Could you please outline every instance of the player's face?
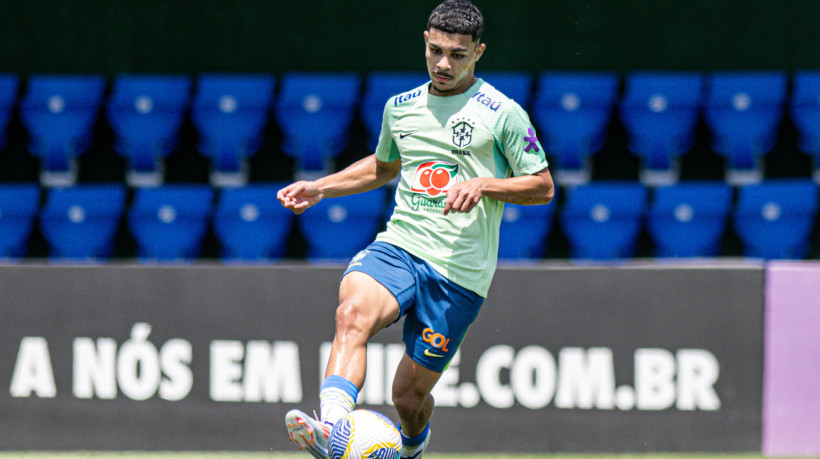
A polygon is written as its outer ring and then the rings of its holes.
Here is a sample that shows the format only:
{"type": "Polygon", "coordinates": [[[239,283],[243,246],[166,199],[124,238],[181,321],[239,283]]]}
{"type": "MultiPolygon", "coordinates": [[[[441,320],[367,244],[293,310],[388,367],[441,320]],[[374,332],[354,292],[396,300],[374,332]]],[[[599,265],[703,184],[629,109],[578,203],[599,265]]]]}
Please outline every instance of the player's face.
{"type": "Polygon", "coordinates": [[[430,93],[434,95],[445,96],[463,93],[474,83],[474,74],[475,64],[480,58],[486,46],[482,43],[473,42],[471,35],[447,33],[437,29],[432,28],[424,33],[426,48],[425,54],[427,63],[427,67],[431,80],[430,93]]]}

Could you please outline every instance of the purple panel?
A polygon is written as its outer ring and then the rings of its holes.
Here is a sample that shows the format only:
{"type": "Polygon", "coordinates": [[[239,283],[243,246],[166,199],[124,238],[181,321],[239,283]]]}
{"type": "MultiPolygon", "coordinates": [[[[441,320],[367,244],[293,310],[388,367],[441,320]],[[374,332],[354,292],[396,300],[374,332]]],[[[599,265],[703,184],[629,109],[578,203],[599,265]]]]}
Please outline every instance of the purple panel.
{"type": "Polygon", "coordinates": [[[764,454],[772,456],[808,456],[820,455],[820,263],[791,263],[781,262],[770,264],[767,269],[766,286],[763,429],[762,445],[764,454]]]}

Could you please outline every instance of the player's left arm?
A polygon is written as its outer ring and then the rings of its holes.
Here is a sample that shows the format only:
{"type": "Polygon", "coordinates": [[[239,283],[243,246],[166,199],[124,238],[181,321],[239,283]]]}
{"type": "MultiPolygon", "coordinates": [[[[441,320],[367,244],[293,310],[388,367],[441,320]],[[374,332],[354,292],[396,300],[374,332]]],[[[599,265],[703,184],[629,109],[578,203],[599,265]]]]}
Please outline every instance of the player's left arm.
{"type": "Polygon", "coordinates": [[[534,174],[504,178],[476,177],[453,185],[447,192],[446,204],[442,214],[447,215],[450,211],[458,212],[470,212],[480,201],[482,197],[488,197],[503,202],[524,205],[531,205],[548,204],[554,196],[554,183],[548,168],[544,169],[534,174]]]}

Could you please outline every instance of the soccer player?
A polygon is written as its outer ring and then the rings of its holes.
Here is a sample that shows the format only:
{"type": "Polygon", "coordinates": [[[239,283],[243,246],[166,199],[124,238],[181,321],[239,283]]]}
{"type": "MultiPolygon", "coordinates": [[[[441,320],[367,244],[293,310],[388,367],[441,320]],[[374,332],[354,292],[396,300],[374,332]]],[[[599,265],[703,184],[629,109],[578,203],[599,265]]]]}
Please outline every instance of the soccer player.
{"type": "Polygon", "coordinates": [[[364,192],[383,186],[400,174],[395,196],[396,206],[393,215],[376,240],[353,258],[342,277],[336,319],[336,331],[320,395],[320,420],[295,409],[285,416],[290,439],[317,458],[327,458],[327,439],[333,424],[353,410],[366,373],[366,344],[374,334],[405,316],[402,337],[407,349],[395,373],[391,396],[399,417],[403,444],[401,458],[419,458],[430,439],[430,421],[435,403],[430,392],[456,352],[486,296],[496,267],[500,225],[504,203],[531,205],[550,203],[555,190],[543,151],[528,116],[520,106],[473,73],[487,46],[480,41],[484,22],[480,11],[467,0],[446,0],[432,11],[424,34],[427,68],[431,81],[387,100],[376,153],[357,161],[341,171],[314,181],[299,181],[277,191],[280,203],[298,215],[322,199],[364,192]]]}

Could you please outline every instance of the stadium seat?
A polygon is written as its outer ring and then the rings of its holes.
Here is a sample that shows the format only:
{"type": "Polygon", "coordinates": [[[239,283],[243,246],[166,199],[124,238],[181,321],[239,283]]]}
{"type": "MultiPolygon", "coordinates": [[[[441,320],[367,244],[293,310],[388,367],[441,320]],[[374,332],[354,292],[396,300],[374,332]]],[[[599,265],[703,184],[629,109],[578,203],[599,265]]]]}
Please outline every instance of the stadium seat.
{"type": "Polygon", "coordinates": [[[27,253],[27,241],[31,232],[39,208],[40,196],[40,188],[34,184],[0,184],[0,260],[10,260],[22,257],[27,253]]]}
{"type": "Polygon", "coordinates": [[[19,81],[16,75],[12,74],[0,73],[0,152],[4,148],[6,139],[6,131],[17,100],[19,81]]]}
{"type": "Polygon", "coordinates": [[[531,112],[534,123],[539,127],[546,141],[545,149],[552,160],[551,164],[556,182],[560,185],[576,185],[586,183],[591,175],[590,156],[599,151],[605,141],[607,128],[616,102],[618,89],[618,76],[613,73],[579,73],[547,72],[539,76],[531,112]]]}
{"type": "Polygon", "coordinates": [[[79,184],[72,187],[58,188],[52,189],[48,194],[45,205],[40,214],[40,225],[43,235],[52,249],[51,256],[57,259],[67,259],[72,261],[101,259],[110,257],[113,252],[113,240],[125,206],[126,192],[125,186],[120,184],[86,185],[79,184]]]}
{"type": "Polygon", "coordinates": [[[799,134],[799,149],[813,158],[813,180],[820,185],[820,70],[804,70],[795,72],[793,78],[793,89],[790,101],[790,114],[799,134]]]}
{"type": "Polygon", "coordinates": [[[818,194],[817,185],[807,179],[779,179],[766,181],[756,184],[743,186],[738,188],[738,201],[734,214],[735,230],[744,244],[744,252],[747,256],[769,259],[803,259],[808,253],[810,235],[816,215],[818,194]]]}
{"type": "Polygon", "coordinates": [[[382,120],[385,106],[389,98],[409,91],[429,81],[429,76],[421,72],[375,72],[367,75],[365,82],[365,87],[360,110],[361,118],[367,131],[367,139],[368,147],[371,152],[375,151],[382,125],[382,120]]]}
{"type": "Polygon", "coordinates": [[[621,119],[629,135],[629,150],[641,159],[641,181],[648,186],[668,185],[677,182],[679,175],[678,157],[690,150],[694,142],[696,125],[701,105],[703,79],[700,74],[677,72],[636,72],[627,75],[625,81],[625,92],[619,106],[621,119]]]}
{"type": "Polygon", "coordinates": [[[506,203],[504,207],[501,225],[498,258],[504,260],[515,260],[538,259],[543,258],[545,254],[546,242],[552,227],[552,221],[555,211],[556,205],[537,205],[527,206],[506,203]]]}
{"type": "Polygon", "coordinates": [[[314,261],[344,261],[348,260],[371,242],[384,221],[383,215],[385,208],[386,188],[382,187],[368,192],[323,200],[309,210],[298,216],[299,225],[301,233],[308,244],[308,259],[314,261]]]}
{"type": "Polygon", "coordinates": [[[760,182],[763,176],[762,156],[769,152],[776,143],[779,125],[783,114],[788,80],[785,72],[718,72],[707,77],[708,98],[706,106],[705,118],[713,133],[712,148],[726,159],[726,180],[732,185],[741,185],[760,182]]]}
{"type": "Polygon", "coordinates": [[[138,259],[147,262],[185,261],[199,254],[199,245],[206,232],[212,207],[213,189],[206,185],[165,185],[160,187],[138,188],[135,193],[134,201],[129,211],[129,227],[138,245],[138,259]]]}
{"type": "Polygon", "coordinates": [[[641,183],[623,182],[591,182],[587,184],[571,188],[566,191],[566,199],[561,214],[562,228],[571,245],[570,257],[577,259],[593,259],[608,260],[626,258],[634,254],[635,244],[641,228],[642,218],[646,209],[647,190],[641,183]]]}
{"type": "Polygon", "coordinates": [[[732,203],[732,188],[723,181],[708,182],[688,182],[656,188],[648,216],[647,229],[656,246],[655,255],[659,257],[702,257],[719,255],[720,243],[728,221],[732,203]]]}
{"type": "Polygon", "coordinates": [[[128,160],[126,181],[131,187],[160,186],[164,180],[164,158],[176,148],[180,128],[184,120],[190,97],[191,78],[181,75],[145,75],[123,74],[115,77],[107,108],[107,117],[116,137],[114,148],[117,153],[128,160]]]}
{"type": "Polygon", "coordinates": [[[26,92],[21,103],[21,119],[30,136],[28,147],[31,153],[41,160],[40,180],[42,185],[49,187],[56,186],[70,186],[76,183],[78,172],[76,158],[87,151],[92,144],[94,126],[103,102],[106,81],[102,75],[35,75],[29,78],[26,92]]]}
{"type": "Polygon", "coordinates": [[[199,76],[196,93],[192,107],[192,121],[199,134],[198,151],[209,158],[211,163],[211,184],[218,187],[246,185],[249,173],[247,159],[257,152],[263,140],[265,128],[268,122],[273,99],[275,84],[274,77],[269,75],[233,74],[204,74],[199,76]]]}
{"type": "Polygon", "coordinates": [[[531,74],[526,72],[504,72],[498,71],[496,72],[482,72],[478,76],[508,97],[514,100],[525,110],[527,110],[532,99],[532,92],[533,78],[531,74]]]}
{"type": "Polygon", "coordinates": [[[214,217],[214,231],[223,247],[223,261],[260,261],[277,259],[286,255],[288,238],[294,214],[280,205],[276,198],[276,192],[287,183],[271,183],[269,184],[254,184],[236,188],[225,188],[221,192],[214,217]]]}
{"type": "Polygon", "coordinates": [[[275,111],[277,121],[283,133],[283,151],[295,160],[297,178],[310,178],[325,174],[333,170],[333,159],[346,148],[349,138],[349,131],[355,115],[359,99],[360,79],[357,74],[327,73],[287,73],[281,77],[281,88],[275,111]]]}

